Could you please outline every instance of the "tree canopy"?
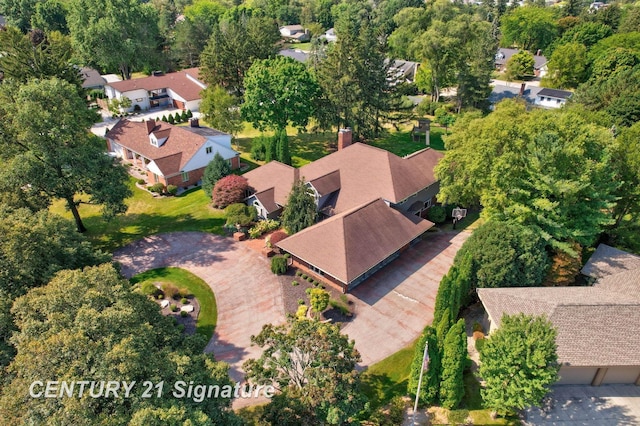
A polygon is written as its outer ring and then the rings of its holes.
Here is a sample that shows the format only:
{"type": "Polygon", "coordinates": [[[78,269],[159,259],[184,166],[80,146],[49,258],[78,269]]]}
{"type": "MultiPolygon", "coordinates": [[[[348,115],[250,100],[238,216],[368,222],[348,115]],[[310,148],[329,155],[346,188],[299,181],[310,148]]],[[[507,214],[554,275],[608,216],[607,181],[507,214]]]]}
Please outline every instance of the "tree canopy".
{"type": "Polygon", "coordinates": [[[65,200],[74,217],[79,232],[86,231],[77,207],[82,203],[91,203],[103,205],[103,213],[107,218],[127,210],[124,200],[131,194],[127,184],[128,176],[124,168],[114,163],[112,158],[104,154],[103,141],[88,132],[93,118],[83,99],[78,96],[76,88],[67,82],[56,78],[45,80],[33,80],[21,86],[7,85],[0,86],[0,116],[6,133],[0,137],[1,154],[10,173],[11,183],[16,191],[24,191],[38,194],[49,201],[60,198],[65,200]]]}
{"type": "Polygon", "coordinates": [[[314,224],[317,218],[317,208],[313,197],[309,194],[307,186],[303,180],[296,180],[288,197],[287,204],[281,217],[282,224],[289,234],[292,235],[314,224]]]}
{"type": "Polygon", "coordinates": [[[538,7],[530,5],[514,8],[501,17],[501,23],[502,38],[501,45],[506,46],[517,45],[524,50],[535,51],[540,49],[544,52],[547,47],[552,43],[557,34],[557,26],[555,12],[550,8],[538,7]]]}
{"type": "Polygon", "coordinates": [[[285,56],[278,56],[272,59],[256,60],[248,70],[244,80],[245,91],[244,100],[241,111],[244,118],[260,130],[270,129],[284,131],[288,124],[302,129],[307,126],[309,119],[314,113],[316,101],[319,95],[319,87],[315,79],[301,62],[285,56]]]}
{"type": "Polygon", "coordinates": [[[521,314],[515,316],[503,315],[499,329],[493,332],[487,340],[480,354],[480,363],[479,374],[486,383],[485,389],[481,389],[482,398],[487,405],[501,415],[509,414],[532,406],[538,406],[549,391],[549,387],[558,380],[558,369],[555,338],[558,333],[546,317],[534,317],[521,314]]]}
{"type": "Polygon", "coordinates": [[[234,135],[241,131],[243,127],[243,123],[241,117],[238,98],[230,94],[222,86],[210,86],[201,92],[202,100],[200,106],[200,111],[205,121],[212,127],[227,133],[234,135]]]}

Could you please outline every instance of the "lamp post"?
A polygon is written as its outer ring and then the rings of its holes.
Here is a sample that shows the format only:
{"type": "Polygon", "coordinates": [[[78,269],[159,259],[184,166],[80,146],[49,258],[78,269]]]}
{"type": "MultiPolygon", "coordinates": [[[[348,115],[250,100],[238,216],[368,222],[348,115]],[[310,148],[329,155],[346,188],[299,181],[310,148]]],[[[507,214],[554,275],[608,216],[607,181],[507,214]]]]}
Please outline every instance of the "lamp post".
{"type": "Polygon", "coordinates": [[[427,365],[429,360],[428,355],[428,341],[426,341],[425,346],[419,378],[418,387],[417,385],[416,395],[413,412],[413,424],[416,425],[416,414],[418,406],[419,399],[422,381],[424,371],[427,365]]]}

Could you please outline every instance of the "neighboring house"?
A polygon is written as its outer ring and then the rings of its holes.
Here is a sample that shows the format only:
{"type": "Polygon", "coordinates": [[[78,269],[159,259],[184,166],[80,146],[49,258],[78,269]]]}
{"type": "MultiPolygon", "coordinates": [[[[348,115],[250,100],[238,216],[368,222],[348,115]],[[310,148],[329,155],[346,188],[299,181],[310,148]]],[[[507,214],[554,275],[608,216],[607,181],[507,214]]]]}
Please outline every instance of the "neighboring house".
{"type": "Polygon", "coordinates": [[[89,90],[103,90],[107,82],[100,74],[97,70],[89,67],[83,67],[80,71],[83,82],[82,87],[89,90]]]}
{"type": "Polygon", "coordinates": [[[296,60],[297,61],[304,63],[308,60],[309,56],[309,52],[303,51],[299,49],[294,49],[290,48],[288,49],[283,49],[279,51],[279,55],[287,57],[289,57],[296,60]]]}
{"type": "Polygon", "coordinates": [[[420,64],[416,62],[401,60],[394,60],[389,70],[390,78],[394,82],[404,82],[411,83],[415,81],[417,70],[420,64]]]}
{"type": "Polygon", "coordinates": [[[189,127],[175,126],[161,121],[149,120],[140,122],[121,119],[106,135],[108,152],[146,171],[149,184],[158,183],[183,187],[200,184],[205,168],[217,152],[229,162],[232,169],[239,169],[239,153],[231,149],[231,135],[214,129],[199,126],[197,119],[192,119],[189,127]]]}
{"type": "Polygon", "coordinates": [[[324,38],[329,42],[336,42],[338,38],[334,28],[331,28],[324,33],[324,38]]]}
{"type": "Polygon", "coordinates": [[[530,105],[534,105],[539,91],[544,90],[538,86],[526,85],[526,83],[518,84],[514,83],[513,85],[509,86],[497,84],[493,85],[491,94],[489,96],[489,101],[492,109],[499,102],[505,99],[520,98],[525,100],[530,105]]]}
{"type": "Polygon", "coordinates": [[[131,110],[135,110],[137,105],[140,110],[147,110],[158,107],[173,107],[185,110],[198,111],[201,100],[200,92],[207,87],[199,78],[199,68],[193,68],[166,74],[160,72],[154,72],[152,76],[141,78],[112,82],[108,82],[105,86],[105,93],[109,99],[128,97],[132,102],[131,110]]]}
{"type": "Polygon", "coordinates": [[[555,89],[544,88],[537,93],[534,104],[541,107],[548,108],[561,108],[566,102],[573,92],[555,89]]]}
{"type": "Polygon", "coordinates": [[[485,308],[491,331],[499,327],[502,315],[523,313],[531,315],[546,315],[557,330],[557,345],[558,359],[561,366],[559,384],[590,384],[596,386],[603,384],[640,384],[640,334],[637,329],[640,324],[640,257],[601,244],[582,271],[597,281],[593,286],[579,287],[478,288],[478,295],[485,308]]]}
{"type": "Polygon", "coordinates": [[[306,42],[310,40],[310,36],[309,31],[305,29],[302,25],[288,25],[279,28],[280,33],[282,37],[288,41],[299,42],[306,42]]]}
{"type": "MultiPolygon", "coordinates": [[[[512,56],[520,51],[520,49],[499,48],[495,56],[495,64],[496,70],[503,73],[506,69],[506,65],[508,61],[512,56]]],[[[546,57],[542,55],[539,50],[534,56],[534,75],[537,77],[543,77],[546,73],[546,65],[548,61],[546,57]]]]}
{"type": "Polygon", "coordinates": [[[422,218],[435,201],[440,186],[433,173],[433,169],[442,156],[439,152],[428,148],[402,158],[384,150],[360,143],[351,144],[351,130],[343,129],[339,132],[338,151],[297,169],[274,161],[243,175],[248,179],[251,193],[245,202],[256,207],[262,218],[278,217],[287,201],[288,195],[295,180],[304,178],[310,194],[314,197],[321,221],[314,225],[278,243],[278,247],[291,254],[294,264],[347,291],[352,289],[396,257],[412,243],[416,242],[434,224],[422,218]]]}

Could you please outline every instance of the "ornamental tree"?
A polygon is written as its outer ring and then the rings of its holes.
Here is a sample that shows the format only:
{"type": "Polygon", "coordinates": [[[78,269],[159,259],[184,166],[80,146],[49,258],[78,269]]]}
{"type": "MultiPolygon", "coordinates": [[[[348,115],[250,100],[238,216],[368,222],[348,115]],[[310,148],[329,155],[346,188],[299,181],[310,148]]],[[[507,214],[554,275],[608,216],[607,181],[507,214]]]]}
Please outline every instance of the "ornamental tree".
{"type": "Polygon", "coordinates": [[[251,343],[264,349],[260,358],[247,360],[243,365],[247,379],[258,384],[273,385],[280,391],[265,408],[263,419],[273,424],[343,424],[357,413],[364,408],[364,401],[360,387],[360,377],[355,368],[360,359],[360,355],[356,349],[354,341],[340,333],[339,326],[305,319],[300,320],[290,319],[287,324],[279,325],[266,324],[258,335],[251,337],[251,343]]]}
{"type": "Polygon", "coordinates": [[[503,416],[531,406],[539,406],[553,383],[558,380],[558,370],[556,340],[557,331],[545,316],[503,315],[499,329],[493,332],[487,340],[480,354],[480,363],[479,374],[486,384],[485,388],[481,390],[482,397],[486,405],[503,416]]]}
{"type": "Polygon", "coordinates": [[[244,200],[246,190],[248,189],[248,182],[246,178],[236,175],[229,175],[219,180],[215,185],[212,192],[212,203],[215,208],[223,209],[231,204],[240,203],[244,200]]]}
{"type": "Polygon", "coordinates": [[[314,288],[310,290],[309,296],[310,300],[310,304],[312,308],[316,314],[316,318],[319,318],[320,313],[326,309],[329,303],[330,298],[330,294],[326,291],[320,288],[314,288]]]}

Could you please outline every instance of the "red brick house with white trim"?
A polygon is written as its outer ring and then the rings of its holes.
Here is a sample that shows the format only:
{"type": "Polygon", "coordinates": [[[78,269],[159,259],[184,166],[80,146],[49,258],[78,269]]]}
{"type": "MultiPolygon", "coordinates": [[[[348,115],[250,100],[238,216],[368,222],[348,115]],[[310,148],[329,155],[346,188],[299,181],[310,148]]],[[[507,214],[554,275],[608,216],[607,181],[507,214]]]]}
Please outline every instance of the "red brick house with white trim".
{"type": "Polygon", "coordinates": [[[240,154],[231,148],[231,135],[212,128],[200,127],[197,119],[192,119],[188,127],[176,126],[160,121],[150,120],[137,122],[122,118],[106,135],[108,152],[146,171],[149,184],[159,183],[184,187],[200,184],[205,168],[217,152],[229,163],[232,169],[238,169],[240,165],[240,154]]]}

